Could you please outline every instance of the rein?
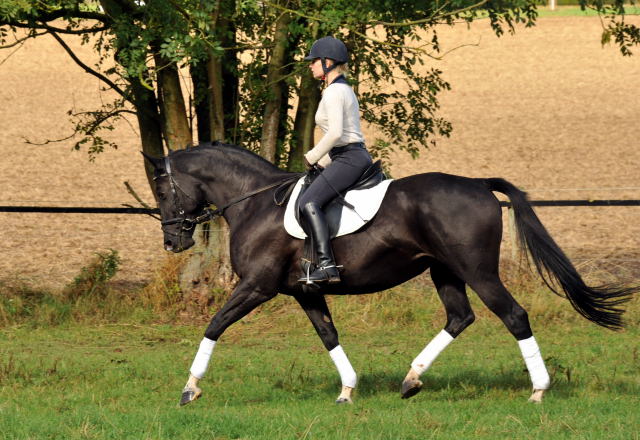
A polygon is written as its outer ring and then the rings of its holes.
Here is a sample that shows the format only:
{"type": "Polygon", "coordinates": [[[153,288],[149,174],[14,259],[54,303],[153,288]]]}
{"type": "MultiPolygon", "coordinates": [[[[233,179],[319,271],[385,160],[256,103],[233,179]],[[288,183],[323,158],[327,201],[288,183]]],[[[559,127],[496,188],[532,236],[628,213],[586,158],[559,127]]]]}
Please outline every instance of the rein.
{"type": "Polygon", "coordinates": [[[172,218],[161,222],[162,227],[170,225],[179,224],[181,231],[189,231],[198,224],[206,222],[224,214],[225,210],[236,204],[268,190],[285,185],[300,178],[301,174],[295,174],[285,179],[269,185],[262,187],[238,197],[234,198],[224,205],[214,210],[208,207],[205,207],[202,214],[193,218],[186,217],[178,196],[177,188],[186,196],[193,200],[191,196],[178,185],[173,175],[169,158],[167,155],[164,159],[165,163],[165,174],[157,177],[168,176],[174,204],[180,217],[172,218]]]}

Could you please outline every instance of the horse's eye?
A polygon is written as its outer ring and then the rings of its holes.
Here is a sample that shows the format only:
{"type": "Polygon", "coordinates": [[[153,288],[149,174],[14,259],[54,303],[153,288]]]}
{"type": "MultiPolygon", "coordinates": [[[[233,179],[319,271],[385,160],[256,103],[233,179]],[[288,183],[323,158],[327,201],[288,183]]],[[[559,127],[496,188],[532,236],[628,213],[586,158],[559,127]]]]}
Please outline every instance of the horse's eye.
{"type": "Polygon", "coordinates": [[[164,192],[159,192],[158,195],[159,199],[164,200],[166,199],[166,196],[164,192]]]}

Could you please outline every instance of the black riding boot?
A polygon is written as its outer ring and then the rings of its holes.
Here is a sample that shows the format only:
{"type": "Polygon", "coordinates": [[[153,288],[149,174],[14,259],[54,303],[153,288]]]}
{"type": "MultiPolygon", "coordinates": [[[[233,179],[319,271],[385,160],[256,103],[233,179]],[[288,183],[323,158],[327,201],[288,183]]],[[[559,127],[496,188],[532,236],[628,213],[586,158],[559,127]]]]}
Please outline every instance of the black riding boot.
{"type": "Polygon", "coordinates": [[[328,227],[324,213],[320,207],[315,202],[309,202],[303,207],[301,212],[312,239],[315,246],[318,262],[317,269],[306,276],[297,280],[302,283],[321,283],[325,282],[332,283],[336,283],[340,282],[340,277],[338,269],[335,263],[331,245],[328,227]]]}

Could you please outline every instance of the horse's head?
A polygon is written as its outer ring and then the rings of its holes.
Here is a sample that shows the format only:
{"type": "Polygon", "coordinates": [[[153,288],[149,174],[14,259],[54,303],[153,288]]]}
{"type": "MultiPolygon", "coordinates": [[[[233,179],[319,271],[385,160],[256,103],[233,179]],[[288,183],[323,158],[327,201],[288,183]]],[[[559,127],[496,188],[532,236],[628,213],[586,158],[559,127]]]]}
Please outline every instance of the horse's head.
{"type": "Polygon", "coordinates": [[[194,245],[193,234],[197,223],[196,218],[202,212],[206,205],[203,193],[198,181],[190,175],[177,169],[173,166],[175,161],[169,156],[162,158],[155,158],[143,153],[144,157],[154,168],[155,190],[161,214],[162,229],[164,233],[164,245],[165,249],[176,253],[184,251],[194,245]]]}

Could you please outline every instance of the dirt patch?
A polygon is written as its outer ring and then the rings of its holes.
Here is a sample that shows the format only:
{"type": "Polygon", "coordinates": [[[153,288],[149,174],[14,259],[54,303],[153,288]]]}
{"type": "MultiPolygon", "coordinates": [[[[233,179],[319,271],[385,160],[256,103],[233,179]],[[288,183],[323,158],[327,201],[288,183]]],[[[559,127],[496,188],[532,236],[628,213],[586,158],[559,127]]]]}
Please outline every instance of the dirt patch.
{"type": "MultiPolygon", "coordinates": [[[[502,176],[528,191],[533,199],[640,199],[640,151],[638,147],[640,103],[635,93],[639,71],[638,56],[623,58],[615,48],[599,46],[600,21],[596,18],[564,18],[541,18],[534,29],[519,28],[515,36],[495,37],[486,22],[479,22],[470,27],[442,28],[441,39],[447,49],[467,45],[430,64],[443,70],[454,89],[441,96],[442,114],[454,124],[454,134],[414,161],[400,154],[393,157],[394,178],[430,170],[477,177],[502,176]]],[[[0,205],[114,206],[133,202],[122,182],[129,181],[146,200],[152,201],[144,175],[135,125],[121,123],[110,136],[121,148],[101,154],[94,163],[88,162],[86,154],[71,151],[72,141],[42,146],[25,145],[23,137],[36,141],[64,137],[72,131],[66,113],[69,109],[88,110],[112,96],[102,91],[96,79],[84,73],[64,54],[52,38],[28,42],[0,66],[0,157],[0,205]]],[[[117,278],[134,282],[147,280],[165,256],[159,224],[149,217],[132,215],[0,214],[2,242],[1,277],[19,277],[33,283],[60,286],[72,279],[93,253],[115,248],[121,255],[124,267],[117,278]]],[[[640,207],[621,208],[538,208],[541,218],[564,249],[582,268],[611,266],[628,272],[640,265],[640,207]]],[[[79,48],[81,58],[91,64],[94,55],[88,47],[79,48]]],[[[367,129],[366,136],[372,141],[376,132],[367,129]]],[[[505,235],[505,252],[509,252],[508,230],[505,235]]],[[[0,52],[3,60],[10,52],[0,52]]]]}

